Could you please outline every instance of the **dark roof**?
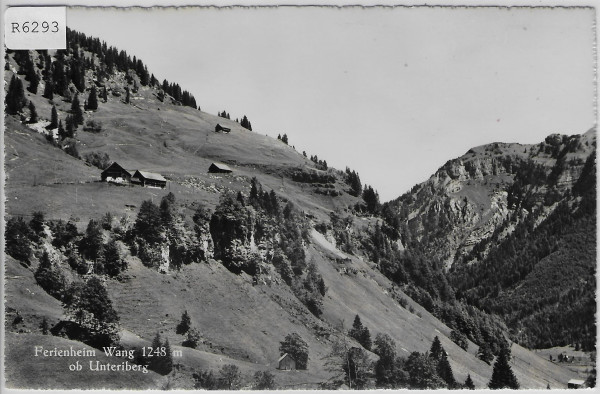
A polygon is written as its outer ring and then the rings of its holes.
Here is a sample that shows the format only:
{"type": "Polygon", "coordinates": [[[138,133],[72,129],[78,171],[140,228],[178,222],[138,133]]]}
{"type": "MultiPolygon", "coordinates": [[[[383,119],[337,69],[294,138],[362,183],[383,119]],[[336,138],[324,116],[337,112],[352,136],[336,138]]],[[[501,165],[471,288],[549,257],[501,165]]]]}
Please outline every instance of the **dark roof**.
{"type": "Polygon", "coordinates": [[[227,127],[222,126],[219,124],[217,124],[215,128],[215,130],[226,130],[230,131],[231,129],[227,127]]]}
{"type": "Polygon", "coordinates": [[[162,181],[166,182],[167,181],[162,175],[145,171],[137,170],[136,173],[139,173],[144,179],[148,179],[162,181]]]}
{"type": "Polygon", "coordinates": [[[232,169],[228,166],[224,164],[221,163],[217,163],[215,162],[211,164],[211,168],[213,166],[222,171],[227,171],[232,172],[232,169]]]}
{"type": "Polygon", "coordinates": [[[130,175],[134,173],[136,171],[134,170],[127,169],[120,165],[116,162],[112,162],[107,168],[102,171],[103,173],[113,168],[117,168],[129,173],[130,175]]]}

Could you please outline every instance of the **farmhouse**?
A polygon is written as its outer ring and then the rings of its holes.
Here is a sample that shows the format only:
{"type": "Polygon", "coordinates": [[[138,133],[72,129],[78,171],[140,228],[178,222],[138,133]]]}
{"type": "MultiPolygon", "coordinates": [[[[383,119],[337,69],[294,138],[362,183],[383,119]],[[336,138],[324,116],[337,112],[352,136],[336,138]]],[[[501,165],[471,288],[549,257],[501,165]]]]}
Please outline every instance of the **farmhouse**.
{"type": "Polygon", "coordinates": [[[101,177],[102,181],[108,182],[119,183],[126,183],[130,182],[134,170],[128,170],[124,168],[116,162],[113,162],[112,164],[103,171],[102,170],[101,177]]]}
{"type": "Polygon", "coordinates": [[[165,188],[167,180],[163,176],[159,174],[144,171],[136,170],[131,179],[131,183],[138,184],[142,186],[153,187],[165,188]]]}
{"type": "Polygon", "coordinates": [[[287,353],[285,353],[278,361],[278,369],[283,370],[296,370],[296,362],[292,356],[291,356],[287,353]]]}
{"type": "Polygon", "coordinates": [[[585,381],[583,380],[576,379],[572,379],[568,381],[568,388],[571,389],[577,389],[584,388],[585,386],[585,381]]]}
{"type": "Polygon", "coordinates": [[[220,132],[222,131],[224,133],[230,133],[232,129],[224,127],[219,124],[218,123],[215,127],[215,132],[220,132]]]}
{"type": "Polygon", "coordinates": [[[232,169],[228,166],[224,164],[215,162],[210,165],[208,172],[211,173],[231,173],[232,169]]]}

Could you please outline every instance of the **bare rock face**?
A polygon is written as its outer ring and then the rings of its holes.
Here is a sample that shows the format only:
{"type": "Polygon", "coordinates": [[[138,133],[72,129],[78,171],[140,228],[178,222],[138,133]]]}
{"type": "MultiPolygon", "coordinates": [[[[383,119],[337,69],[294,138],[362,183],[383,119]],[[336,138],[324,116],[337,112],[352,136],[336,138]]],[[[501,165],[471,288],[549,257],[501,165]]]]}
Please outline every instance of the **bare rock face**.
{"type": "MultiPolygon", "coordinates": [[[[564,197],[578,180],[587,157],[592,153],[595,146],[595,132],[591,129],[587,134],[572,136],[551,135],[542,143],[534,145],[495,143],[474,148],[461,157],[449,161],[427,180],[390,204],[401,219],[401,238],[404,245],[409,249],[418,243],[428,256],[439,260],[449,269],[456,261],[461,261],[475,246],[498,231],[501,239],[510,233],[519,222],[535,211],[542,221],[552,210],[553,204],[564,197]],[[527,204],[516,203],[526,197],[527,204]]],[[[471,264],[476,261],[464,261],[471,264]]]]}

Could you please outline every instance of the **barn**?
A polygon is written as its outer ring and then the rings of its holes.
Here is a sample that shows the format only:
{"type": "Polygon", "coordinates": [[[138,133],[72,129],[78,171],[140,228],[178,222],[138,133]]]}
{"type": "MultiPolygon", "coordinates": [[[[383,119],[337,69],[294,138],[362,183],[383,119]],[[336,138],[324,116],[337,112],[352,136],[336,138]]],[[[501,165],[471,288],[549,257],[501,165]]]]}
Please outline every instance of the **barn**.
{"type": "Polygon", "coordinates": [[[162,175],[145,171],[136,170],[131,179],[131,183],[138,184],[142,186],[149,187],[154,187],[165,188],[167,181],[162,175]]]}
{"type": "Polygon", "coordinates": [[[283,354],[278,361],[278,369],[283,370],[296,370],[296,362],[292,356],[287,353],[283,354]]]}
{"type": "Polygon", "coordinates": [[[231,129],[229,128],[224,127],[219,124],[218,123],[215,127],[215,132],[231,133],[231,129]]]}
{"type": "Polygon", "coordinates": [[[211,173],[231,173],[232,169],[228,166],[224,164],[215,162],[210,165],[208,172],[211,173]]]}
{"type": "Polygon", "coordinates": [[[584,380],[576,379],[572,379],[568,381],[568,388],[571,389],[577,389],[584,388],[585,386],[585,382],[584,380]]]}
{"type": "Polygon", "coordinates": [[[116,162],[113,162],[110,166],[105,169],[101,174],[101,180],[107,182],[121,183],[125,183],[130,182],[133,172],[132,170],[128,170],[124,168],[116,162]]]}

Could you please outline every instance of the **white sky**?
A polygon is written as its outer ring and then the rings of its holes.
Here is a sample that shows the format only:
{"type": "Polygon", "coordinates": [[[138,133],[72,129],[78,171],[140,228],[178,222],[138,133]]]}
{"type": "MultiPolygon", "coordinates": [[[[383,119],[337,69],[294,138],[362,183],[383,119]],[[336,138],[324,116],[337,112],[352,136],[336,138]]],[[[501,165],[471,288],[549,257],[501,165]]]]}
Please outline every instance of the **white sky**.
{"type": "Polygon", "coordinates": [[[538,143],[551,133],[582,134],[595,124],[594,9],[504,8],[358,8],[284,7],[280,8],[194,8],[137,10],[68,9],[67,22],[71,28],[99,38],[142,59],[159,80],[166,78],[192,93],[203,110],[215,114],[225,108],[233,118],[248,116],[256,132],[276,136],[287,132],[291,145],[327,161],[329,165],[343,170],[347,166],[358,171],[364,184],[371,184],[379,191],[382,201],[392,200],[424,180],[448,160],[464,154],[471,147],[496,141],[538,143]]]}

